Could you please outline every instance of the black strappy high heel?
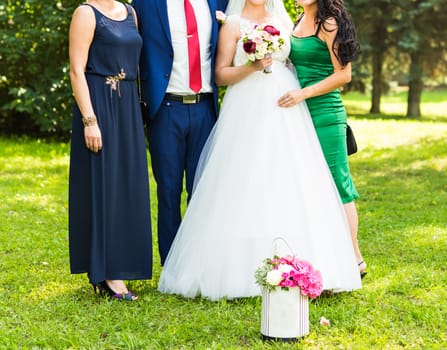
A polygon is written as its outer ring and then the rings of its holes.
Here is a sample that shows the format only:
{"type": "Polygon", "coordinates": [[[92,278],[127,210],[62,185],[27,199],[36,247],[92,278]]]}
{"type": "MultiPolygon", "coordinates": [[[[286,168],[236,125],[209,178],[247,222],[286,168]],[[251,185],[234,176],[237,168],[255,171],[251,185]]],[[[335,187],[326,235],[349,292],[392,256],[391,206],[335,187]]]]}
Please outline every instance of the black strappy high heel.
{"type": "Polygon", "coordinates": [[[106,281],[103,281],[99,283],[91,283],[93,287],[95,293],[99,292],[99,294],[103,296],[107,296],[113,299],[127,301],[136,301],[138,297],[130,291],[126,293],[117,293],[110,288],[106,281]]]}

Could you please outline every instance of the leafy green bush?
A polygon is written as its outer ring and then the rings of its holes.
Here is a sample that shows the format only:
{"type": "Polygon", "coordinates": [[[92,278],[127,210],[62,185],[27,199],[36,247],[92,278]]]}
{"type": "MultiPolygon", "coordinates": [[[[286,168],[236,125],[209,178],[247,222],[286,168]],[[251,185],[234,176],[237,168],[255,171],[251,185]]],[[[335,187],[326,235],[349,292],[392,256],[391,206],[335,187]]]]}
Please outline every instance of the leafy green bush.
{"type": "Polygon", "coordinates": [[[68,29],[71,15],[75,8],[80,2],[75,0],[63,1],[17,0],[8,0],[0,6],[0,65],[2,69],[0,73],[1,109],[0,126],[14,129],[20,132],[51,134],[60,135],[69,131],[72,100],[68,74],[68,29]]]}

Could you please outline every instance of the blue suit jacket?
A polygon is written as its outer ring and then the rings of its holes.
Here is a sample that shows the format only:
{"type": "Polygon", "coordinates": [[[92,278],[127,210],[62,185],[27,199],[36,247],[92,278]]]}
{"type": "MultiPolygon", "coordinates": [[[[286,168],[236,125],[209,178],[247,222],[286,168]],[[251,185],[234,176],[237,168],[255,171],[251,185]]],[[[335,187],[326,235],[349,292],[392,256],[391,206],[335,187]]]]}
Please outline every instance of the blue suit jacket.
{"type": "MultiPolygon", "coordinates": [[[[168,85],[173,63],[173,50],[170,32],[166,0],[133,0],[132,5],[136,10],[140,32],[143,38],[143,45],[140,63],[140,76],[143,99],[149,104],[150,118],[154,118],[160,107],[168,85]]],[[[211,43],[212,65],[212,85],[214,89],[216,112],[217,114],[217,88],[214,82],[214,65],[218,33],[218,24],[214,14],[216,10],[224,11],[228,2],[227,0],[208,0],[211,15],[213,20],[212,25],[211,43]]]]}

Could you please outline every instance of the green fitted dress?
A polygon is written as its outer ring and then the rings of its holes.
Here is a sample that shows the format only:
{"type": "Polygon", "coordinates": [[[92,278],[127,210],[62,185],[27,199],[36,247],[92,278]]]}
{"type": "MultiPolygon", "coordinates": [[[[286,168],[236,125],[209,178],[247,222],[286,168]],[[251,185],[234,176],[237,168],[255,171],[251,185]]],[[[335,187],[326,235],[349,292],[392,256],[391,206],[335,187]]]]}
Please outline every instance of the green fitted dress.
{"type": "MultiPolygon", "coordinates": [[[[340,95],[340,91],[337,89],[326,94],[307,99],[306,101],[319,139],[326,159],[343,203],[348,203],[359,197],[358,193],[353,182],[350,173],[346,145],[346,127],[347,115],[340,95]]],[[[293,36],[291,38],[291,51],[289,56],[296,70],[298,78],[302,87],[310,86],[324,79],[333,73],[333,67],[327,45],[315,35],[301,38],[293,36]]]]}
{"type": "MultiPolygon", "coordinates": [[[[352,180],[349,170],[348,157],[346,147],[346,111],[340,96],[340,91],[337,89],[326,94],[310,98],[306,100],[323,152],[330,169],[342,201],[344,203],[348,203],[359,197],[358,193],[352,180]]],[[[330,54],[325,42],[319,39],[316,35],[300,38],[293,36],[291,38],[291,48],[289,57],[295,67],[299,82],[303,88],[317,83],[326,78],[334,72],[330,54]]]]}

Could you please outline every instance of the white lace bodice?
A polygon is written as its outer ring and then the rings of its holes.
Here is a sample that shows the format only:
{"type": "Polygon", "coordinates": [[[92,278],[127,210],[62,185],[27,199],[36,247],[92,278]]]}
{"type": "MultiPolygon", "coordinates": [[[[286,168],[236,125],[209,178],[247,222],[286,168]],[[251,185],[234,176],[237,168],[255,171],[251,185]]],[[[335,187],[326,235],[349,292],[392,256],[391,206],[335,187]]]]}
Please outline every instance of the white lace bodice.
{"type": "Polygon", "coordinates": [[[285,44],[283,46],[279,51],[275,51],[272,55],[273,59],[276,61],[284,62],[288,57],[290,50],[290,40],[287,31],[281,26],[280,22],[274,17],[272,17],[272,20],[267,23],[255,23],[249,20],[239,16],[232,16],[232,20],[239,21],[241,37],[238,42],[237,45],[235,56],[233,60],[233,65],[238,66],[243,65],[247,63],[247,58],[242,46],[243,45],[242,38],[249,32],[257,25],[265,25],[270,24],[274,26],[280,31],[280,37],[284,39],[285,44]]]}

